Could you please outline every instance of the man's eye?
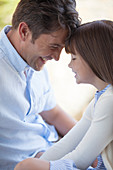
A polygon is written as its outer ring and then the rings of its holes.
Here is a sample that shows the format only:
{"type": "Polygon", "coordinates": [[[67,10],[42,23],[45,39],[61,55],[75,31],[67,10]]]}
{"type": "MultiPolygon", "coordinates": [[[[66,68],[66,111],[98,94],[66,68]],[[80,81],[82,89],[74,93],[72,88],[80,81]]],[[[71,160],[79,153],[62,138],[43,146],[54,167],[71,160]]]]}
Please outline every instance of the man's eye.
{"type": "Polygon", "coordinates": [[[51,46],[51,49],[55,49],[59,47],[57,46],[51,46]]]}

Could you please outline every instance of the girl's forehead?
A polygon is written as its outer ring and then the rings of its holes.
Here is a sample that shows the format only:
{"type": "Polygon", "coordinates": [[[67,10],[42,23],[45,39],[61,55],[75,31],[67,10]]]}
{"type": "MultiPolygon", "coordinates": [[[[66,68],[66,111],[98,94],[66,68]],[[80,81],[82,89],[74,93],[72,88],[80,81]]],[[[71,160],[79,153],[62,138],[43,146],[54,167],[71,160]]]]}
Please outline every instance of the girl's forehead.
{"type": "Polygon", "coordinates": [[[74,58],[75,56],[75,54],[71,54],[71,58],[74,58]]]}

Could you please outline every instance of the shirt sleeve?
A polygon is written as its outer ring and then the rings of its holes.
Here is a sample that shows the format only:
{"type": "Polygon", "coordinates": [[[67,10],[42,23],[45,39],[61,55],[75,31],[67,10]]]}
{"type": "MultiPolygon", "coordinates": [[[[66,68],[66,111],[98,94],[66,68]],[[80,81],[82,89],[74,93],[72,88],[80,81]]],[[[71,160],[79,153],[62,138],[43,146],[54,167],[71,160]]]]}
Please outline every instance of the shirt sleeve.
{"type": "Polygon", "coordinates": [[[68,159],[73,160],[78,169],[87,169],[93,162],[96,158],[112,140],[113,136],[112,134],[113,132],[113,96],[110,96],[98,101],[98,103],[95,107],[95,111],[93,106],[94,102],[90,104],[86,112],[79,123],[77,123],[73,129],[62,139],[55,145],[51,148],[50,149],[50,153],[49,150],[47,154],[43,155],[43,157],[44,157],[51,160],[60,159],[68,159]],[[90,112],[92,112],[92,119],[89,115],[91,115],[90,112]],[[55,154],[52,154],[52,150],[53,152],[55,154]]]}
{"type": "Polygon", "coordinates": [[[82,118],[70,131],[70,132],[65,135],[62,139],[47,150],[40,158],[40,159],[44,159],[49,161],[54,160],[60,159],[70,152],[71,152],[75,149],[82,139],[84,135],[87,131],[87,130],[89,127],[91,123],[91,119],[90,117],[84,118],[86,117],[82,117],[82,118]]]}
{"type": "Polygon", "coordinates": [[[56,161],[50,161],[50,170],[78,170],[75,165],[73,161],[71,160],[58,160],[56,161]]]}
{"type": "MultiPolygon", "coordinates": [[[[77,168],[75,164],[72,160],[67,160],[69,159],[65,160],[62,160],[50,161],[50,170],[81,170],[77,168]]],[[[94,168],[90,166],[90,167],[87,168],[87,170],[92,170],[96,169],[94,168]]]]}
{"type": "Polygon", "coordinates": [[[98,101],[98,103],[95,107],[95,109],[93,113],[92,121],[91,125],[81,141],[77,147],[71,152],[63,157],[63,159],[70,159],[74,161],[77,167],[81,168],[79,169],[88,168],[88,166],[92,164],[92,163],[96,158],[104,149],[113,139],[113,134],[112,136],[113,130],[113,100],[111,97],[113,96],[108,96],[110,97],[103,98],[102,100],[98,101]]]}

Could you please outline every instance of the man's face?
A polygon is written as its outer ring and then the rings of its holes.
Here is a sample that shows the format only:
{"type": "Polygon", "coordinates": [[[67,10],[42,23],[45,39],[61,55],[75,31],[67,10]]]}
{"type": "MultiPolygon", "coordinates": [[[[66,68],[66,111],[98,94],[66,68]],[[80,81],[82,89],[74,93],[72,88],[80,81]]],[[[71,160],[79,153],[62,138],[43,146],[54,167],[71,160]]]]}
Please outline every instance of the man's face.
{"type": "Polygon", "coordinates": [[[23,45],[21,49],[22,49],[21,54],[22,58],[34,69],[37,71],[40,71],[43,67],[45,63],[49,60],[53,59],[57,61],[59,60],[60,56],[60,54],[62,50],[65,45],[65,40],[68,34],[68,31],[66,30],[60,29],[62,30],[59,30],[50,34],[41,34],[34,42],[33,44],[32,39],[32,34],[30,33],[23,45]]]}

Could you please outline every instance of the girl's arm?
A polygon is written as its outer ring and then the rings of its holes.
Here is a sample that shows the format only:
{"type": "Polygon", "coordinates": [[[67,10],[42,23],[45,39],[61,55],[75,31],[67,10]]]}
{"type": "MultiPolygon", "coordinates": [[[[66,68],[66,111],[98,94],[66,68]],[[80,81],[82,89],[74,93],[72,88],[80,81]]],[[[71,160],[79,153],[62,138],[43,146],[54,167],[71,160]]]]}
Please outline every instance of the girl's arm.
{"type": "MultiPolygon", "coordinates": [[[[78,122],[77,123],[62,139],[47,150],[40,158],[41,159],[47,160],[50,161],[56,160],[60,159],[70,152],[74,150],[78,145],[84,136],[91,124],[91,118],[88,116],[84,118],[84,115],[81,120],[78,122]]],[[[88,109],[90,113],[90,109],[88,106],[89,109],[88,109]]]]}
{"type": "Polygon", "coordinates": [[[76,126],[62,139],[56,144],[52,147],[46,152],[42,155],[41,159],[50,160],[64,159],[68,159],[73,160],[76,166],[80,169],[85,169],[93,163],[93,162],[96,158],[112,140],[113,114],[113,96],[109,97],[102,99],[104,100],[100,100],[96,106],[94,111],[94,107],[89,107],[89,108],[83,117],[80,122],[78,122],[76,126]],[[92,116],[92,121],[89,120],[90,116],[88,118],[89,112],[92,116]]]}

